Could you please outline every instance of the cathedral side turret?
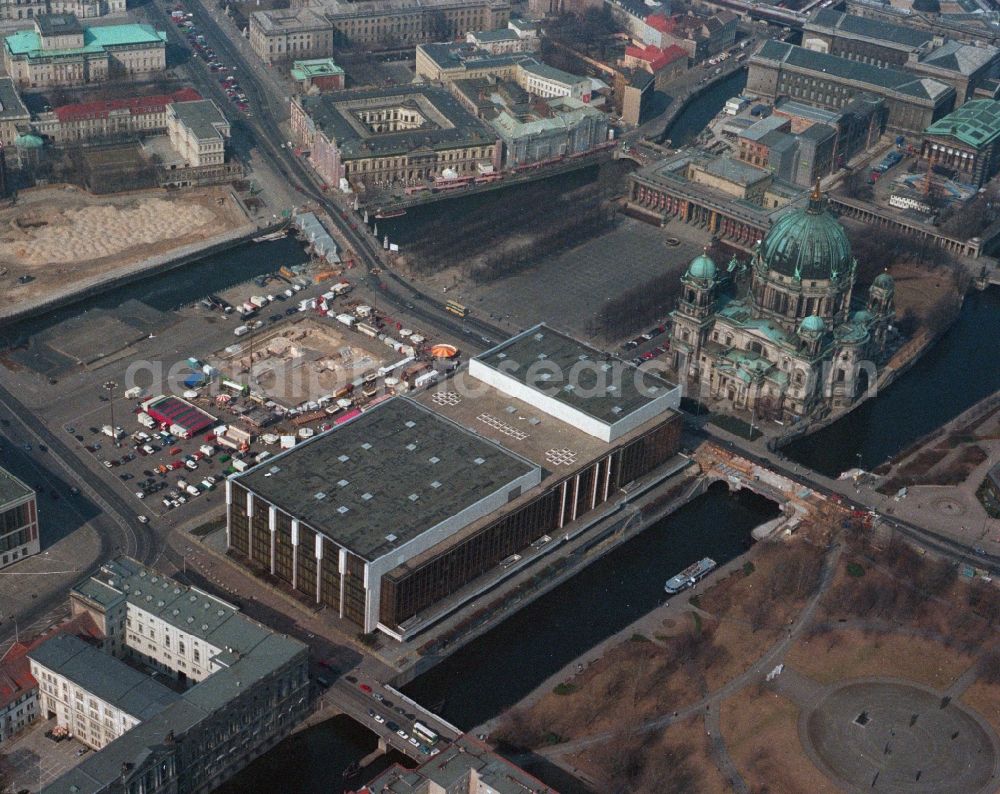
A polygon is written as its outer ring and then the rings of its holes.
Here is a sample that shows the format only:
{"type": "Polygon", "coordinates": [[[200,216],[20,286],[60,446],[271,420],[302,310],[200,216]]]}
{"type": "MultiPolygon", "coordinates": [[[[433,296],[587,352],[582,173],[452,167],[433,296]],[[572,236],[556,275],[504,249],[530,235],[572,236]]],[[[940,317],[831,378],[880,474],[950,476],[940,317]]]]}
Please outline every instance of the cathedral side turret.
{"type": "Polygon", "coordinates": [[[889,327],[894,315],[894,285],[891,277],[883,272],[872,285],[864,308],[852,313],[852,297],[857,268],[844,228],[829,211],[817,185],[806,206],[784,213],[755,247],[750,264],[750,284],[737,298],[720,294],[718,271],[706,252],[693,260],[682,278],[683,292],[672,315],[671,364],[680,381],[699,388],[701,399],[724,402],[737,411],[766,406],[790,420],[852,403],[870,383],[874,368],[884,355],[889,327]]]}

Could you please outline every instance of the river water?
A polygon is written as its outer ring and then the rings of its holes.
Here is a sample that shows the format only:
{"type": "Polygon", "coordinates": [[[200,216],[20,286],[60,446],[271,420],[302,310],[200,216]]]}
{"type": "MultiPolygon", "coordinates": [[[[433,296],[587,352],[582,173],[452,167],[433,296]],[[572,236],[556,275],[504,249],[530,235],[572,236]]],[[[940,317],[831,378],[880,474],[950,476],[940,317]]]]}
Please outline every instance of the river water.
{"type": "Polygon", "coordinates": [[[664,602],[663,582],[693,562],[708,555],[721,565],[749,549],[751,529],[779,515],[776,504],[747,491],[732,493],[721,483],[612,551],[406,686],[404,692],[462,729],[469,729],[510,707],[569,662],[664,602]]]}
{"type": "Polygon", "coordinates": [[[274,272],[282,266],[301,265],[309,260],[302,244],[290,236],[276,241],[244,244],[218,254],[201,259],[169,271],[153,275],[50,312],[0,331],[0,341],[14,341],[43,331],[56,324],[75,317],[93,309],[114,309],[131,300],[138,300],[160,311],[169,311],[197,300],[208,294],[222,291],[263,274],[274,272]]]}
{"type": "Polygon", "coordinates": [[[859,466],[869,470],[1000,388],[1000,289],[995,287],[983,292],[970,292],[956,322],[931,349],[924,354],[912,368],[887,389],[830,426],[784,448],[783,452],[794,460],[829,476],[835,476],[848,469],[859,466]]]}
{"type": "Polygon", "coordinates": [[[663,133],[663,140],[670,139],[672,147],[677,148],[685,146],[702,131],[719,112],[727,100],[742,93],[746,85],[747,77],[747,69],[739,69],[707,90],[687,107],[683,113],[663,133]]]}

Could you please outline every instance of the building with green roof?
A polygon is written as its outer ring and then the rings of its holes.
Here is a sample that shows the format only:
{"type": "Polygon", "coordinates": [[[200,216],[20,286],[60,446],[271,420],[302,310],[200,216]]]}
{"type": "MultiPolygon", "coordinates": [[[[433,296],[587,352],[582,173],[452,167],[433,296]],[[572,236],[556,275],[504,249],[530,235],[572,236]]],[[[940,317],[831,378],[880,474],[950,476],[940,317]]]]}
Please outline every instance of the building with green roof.
{"type": "Polygon", "coordinates": [[[927,127],[924,131],[920,152],[923,160],[933,166],[954,171],[956,180],[979,188],[991,179],[1000,169],[1000,101],[989,99],[977,99],[966,103],[956,110],[927,127]]]}
{"type": "Polygon", "coordinates": [[[332,58],[320,58],[307,60],[296,60],[290,72],[292,78],[298,85],[300,92],[305,93],[310,93],[343,89],[345,84],[345,71],[335,63],[332,58]]]}
{"type": "Polygon", "coordinates": [[[36,17],[33,30],[20,30],[4,38],[3,59],[8,74],[20,87],[38,87],[76,85],[105,81],[114,78],[145,75],[163,71],[166,67],[165,47],[166,33],[144,24],[129,24],[106,26],[82,27],[74,15],[67,14],[53,14],[36,17]]]}
{"type": "Polygon", "coordinates": [[[727,267],[731,278],[720,280],[715,263],[704,253],[694,259],[682,278],[682,293],[673,316],[670,363],[679,380],[686,379],[697,385],[702,400],[716,401],[720,410],[770,410],[790,421],[853,403],[871,382],[870,362],[884,359],[888,329],[894,313],[892,277],[882,273],[869,290],[863,308],[851,310],[856,266],[845,230],[827,208],[817,186],[806,206],[782,210],[764,238],[755,247],[748,267],[733,259],[727,267]],[[723,281],[729,281],[730,291],[723,294],[723,281]]]}

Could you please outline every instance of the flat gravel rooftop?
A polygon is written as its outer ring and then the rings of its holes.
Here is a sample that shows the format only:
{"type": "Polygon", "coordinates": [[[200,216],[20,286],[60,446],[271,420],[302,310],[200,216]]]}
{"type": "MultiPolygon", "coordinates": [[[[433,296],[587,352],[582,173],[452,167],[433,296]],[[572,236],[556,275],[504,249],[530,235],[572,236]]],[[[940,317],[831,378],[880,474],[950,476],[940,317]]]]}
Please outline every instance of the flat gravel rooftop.
{"type": "Polygon", "coordinates": [[[275,457],[235,478],[236,482],[365,559],[374,560],[505,487],[538,467],[404,397],[396,397],[348,422],[275,457]]]}

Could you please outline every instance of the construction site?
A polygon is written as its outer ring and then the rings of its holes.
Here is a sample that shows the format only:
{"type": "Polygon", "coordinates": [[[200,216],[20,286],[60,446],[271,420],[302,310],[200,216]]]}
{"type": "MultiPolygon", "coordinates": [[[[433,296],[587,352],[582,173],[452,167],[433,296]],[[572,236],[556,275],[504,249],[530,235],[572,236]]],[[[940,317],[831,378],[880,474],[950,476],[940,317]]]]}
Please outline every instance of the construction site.
{"type": "Polygon", "coordinates": [[[363,334],[351,331],[348,327],[310,315],[279,328],[248,333],[239,343],[217,353],[213,362],[225,378],[244,384],[285,408],[314,405],[319,408],[321,398],[339,394],[344,395],[383,374],[385,369],[401,360],[403,355],[363,334]]]}

